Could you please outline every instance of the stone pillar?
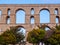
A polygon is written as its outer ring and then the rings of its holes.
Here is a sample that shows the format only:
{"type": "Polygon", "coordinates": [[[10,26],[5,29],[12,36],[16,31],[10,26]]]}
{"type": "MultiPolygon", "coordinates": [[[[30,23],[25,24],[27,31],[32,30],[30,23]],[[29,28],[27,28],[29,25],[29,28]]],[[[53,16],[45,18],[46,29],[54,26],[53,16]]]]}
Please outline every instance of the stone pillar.
{"type": "Polygon", "coordinates": [[[51,14],[50,17],[50,23],[54,24],[55,22],[56,24],[56,19],[55,21],[56,17],[54,14],[51,14]]]}
{"type": "Polygon", "coordinates": [[[55,18],[56,20],[56,17],[54,13],[54,8],[50,8],[50,23],[55,24],[56,23],[55,18]]]}
{"type": "Polygon", "coordinates": [[[58,8],[58,13],[60,17],[60,8],[58,8]]]}
{"type": "Polygon", "coordinates": [[[1,23],[3,24],[6,24],[7,13],[7,9],[6,8],[2,8],[2,18],[1,21],[2,19],[1,23]]]}
{"type": "Polygon", "coordinates": [[[6,14],[2,14],[2,24],[6,24],[7,17],[6,14]]]}
{"type": "Polygon", "coordinates": [[[15,24],[16,22],[16,15],[15,14],[11,14],[10,17],[10,24],[15,24]]]}
{"type": "Polygon", "coordinates": [[[16,22],[16,14],[14,9],[12,7],[10,17],[10,24],[15,24],[16,22]]]}
{"type": "Polygon", "coordinates": [[[59,17],[59,25],[60,23],[60,15],[59,17]]]}
{"type": "Polygon", "coordinates": [[[26,24],[30,24],[30,14],[26,14],[25,21],[26,24]]]}
{"type": "Polygon", "coordinates": [[[60,23],[60,7],[58,10],[59,20],[59,25],[60,23]]]}
{"type": "Polygon", "coordinates": [[[40,12],[39,8],[40,7],[36,8],[35,9],[35,14],[34,12],[35,16],[34,14],[35,21],[35,24],[40,24],[40,19],[39,10],[40,12]]]}
{"type": "Polygon", "coordinates": [[[30,13],[30,9],[27,8],[25,11],[26,14],[25,17],[26,15],[25,20],[25,24],[29,24],[30,22],[30,15],[31,17],[30,13]]]}
{"type": "Polygon", "coordinates": [[[39,14],[35,14],[34,16],[35,20],[35,24],[39,24],[40,22],[40,21],[39,17],[40,19],[39,14]]]}

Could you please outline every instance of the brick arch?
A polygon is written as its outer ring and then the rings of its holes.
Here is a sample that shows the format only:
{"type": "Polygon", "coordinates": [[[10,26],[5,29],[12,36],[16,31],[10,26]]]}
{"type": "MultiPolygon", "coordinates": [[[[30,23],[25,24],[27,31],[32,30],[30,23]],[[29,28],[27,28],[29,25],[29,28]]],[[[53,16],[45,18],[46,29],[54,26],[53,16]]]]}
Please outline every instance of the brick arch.
{"type": "Polygon", "coordinates": [[[35,13],[35,9],[33,8],[30,9],[30,14],[32,15],[34,15],[35,13]],[[31,11],[33,10],[34,11],[33,14],[32,13],[31,11]]]}
{"type": "Polygon", "coordinates": [[[11,12],[11,9],[9,7],[7,10],[7,16],[10,16],[11,12]],[[10,15],[9,13],[10,10],[10,15]]]}
{"type": "Polygon", "coordinates": [[[9,10],[11,10],[11,8],[7,8],[7,12],[9,10]]]}
{"type": "Polygon", "coordinates": [[[58,8],[54,8],[54,14],[57,15],[59,14],[59,12],[58,8]],[[55,11],[57,11],[57,14],[55,14],[55,11]]]}
{"type": "Polygon", "coordinates": [[[20,28],[20,27],[25,29],[25,31],[27,31],[25,26],[21,25],[15,26],[18,28],[20,28]]]}
{"type": "Polygon", "coordinates": [[[47,25],[46,28],[47,26],[50,30],[51,28],[51,27],[47,25]]]}
{"type": "Polygon", "coordinates": [[[15,15],[17,11],[22,10],[25,12],[26,12],[23,8],[19,8],[15,10],[15,15]]]}
{"type": "Polygon", "coordinates": [[[35,17],[34,16],[30,16],[30,20],[30,24],[34,24],[35,22],[35,17]],[[31,23],[32,19],[34,19],[34,22],[32,22],[31,23]]]}
{"type": "Polygon", "coordinates": [[[25,29],[25,27],[21,25],[20,26],[16,26],[17,28],[21,27],[25,29]]]}
{"type": "Polygon", "coordinates": [[[10,16],[6,16],[6,20],[8,18],[10,18],[10,16]]]}
{"type": "Polygon", "coordinates": [[[50,9],[46,8],[42,8],[41,10],[40,8],[39,14],[40,12],[40,11],[45,10],[47,10],[50,14],[50,9]]]}
{"type": "Polygon", "coordinates": [[[26,14],[24,9],[17,9],[15,13],[16,17],[15,15],[16,22],[15,20],[16,24],[22,24],[22,23],[25,24],[25,18],[26,14]],[[22,14],[23,15],[18,15],[18,12],[21,14],[22,12],[22,14]],[[20,19],[19,23],[18,23],[19,17],[20,19]],[[22,20],[24,21],[21,21],[22,20]]]}
{"type": "Polygon", "coordinates": [[[46,8],[42,8],[42,9],[41,8],[39,13],[40,23],[50,23],[50,10],[46,8]],[[47,13],[44,13],[45,10],[47,13]],[[43,15],[42,13],[44,13],[45,15],[43,15]],[[47,17],[46,14],[48,14],[47,17]],[[43,19],[42,19],[42,16],[43,16],[43,19]],[[42,21],[42,20],[45,20],[45,21],[42,21]],[[47,19],[47,21],[46,20],[47,19]],[[41,15],[42,14],[42,15],[41,15]]]}
{"type": "MultiPolygon", "coordinates": [[[[60,17],[58,16],[55,17],[58,19],[58,23],[60,23],[60,17]]],[[[55,21],[56,23],[56,20],[55,21]]]]}
{"type": "Polygon", "coordinates": [[[2,15],[2,10],[0,8],[0,15],[2,15]]]}
{"type": "MultiPolygon", "coordinates": [[[[10,17],[11,16],[6,16],[6,24],[9,24],[7,22],[10,17]]],[[[10,22],[9,23],[10,25],[10,22]]]]}
{"type": "Polygon", "coordinates": [[[59,9],[57,8],[53,8],[57,10],[59,9]]]}

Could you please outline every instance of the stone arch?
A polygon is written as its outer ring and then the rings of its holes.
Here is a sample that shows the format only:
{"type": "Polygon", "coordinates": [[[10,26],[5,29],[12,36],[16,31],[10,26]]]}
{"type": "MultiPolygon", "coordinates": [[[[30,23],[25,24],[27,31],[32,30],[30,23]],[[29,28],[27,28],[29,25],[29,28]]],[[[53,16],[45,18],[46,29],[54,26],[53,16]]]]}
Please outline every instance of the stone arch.
{"type": "Polygon", "coordinates": [[[39,15],[40,15],[40,23],[50,23],[50,10],[49,9],[44,8],[39,11],[39,15]],[[46,15],[48,15],[46,16],[46,15]],[[46,17],[48,17],[46,18],[46,17]],[[43,20],[43,21],[42,21],[43,20]]]}
{"type": "Polygon", "coordinates": [[[2,11],[0,9],[0,17],[2,15],[2,11]]]}
{"type": "Polygon", "coordinates": [[[7,11],[8,16],[10,16],[11,12],[11,9],[9,7],[7,11]]]}
{"type": "Polygon", "coordinates": [[[40,11],[45,10],[49,11],[50,14],[50,10],[47,8],[43,8],[41,9],[40,10],[40,11]]]}
{"type": "Polygon", "coordinates": [[[25,29],[25,27],[21,25],[19,26],[20,25],[16,26],[17,28],[21,27],[25,29]]]}
{"type": "Polygon", "coordinates": [[[34,8],[31,8],[31,12],[30,10],[31,15],[34,15],[35,11],[34,12],[34,8]]]}
{"type": "Polygon", "coordinates": [[[20,8],[21,9],[17,9],[15,13],[16,15],[16,24],[21,24],[19,23],[24,24],[25,22],[25,18],[26,14],[25,16],[25,10],[20,8]]]}
{"type": "Polygon", "coordinates": [[[31,16],[30,19],[30,24],[34,24],[35,23],[35,19],[34,16],[31,16]]]}
{"type": "Polygon", "coordinates": [[[21,32],[25,37],[23,40],[24,41],[26,41],[26,29],[24,26],[16,26],[19,28],[16,30],[19,30],[18,33],[21,32]]]}
{"type": "Polygon", "coordinates": [[[52,29],[48,26],[45,27],[46,32],[47,30],[51,30],[52,29]]]}
{"type": "Polygon", "coordinates": [[[55,18],[56,23],[59,23],[59,16],[56,16],[56,20],[55,18]]]}
{"type": "Polygon", "coordinates": [[[0,36],[3,32],[3,31],[0,27],[0,36]]]}
{"type": "Polygon", "coordinates": [[[2,31],[2,29],[0,29],[0,34],[2,31]]]}
{"type": "Polygon", "coordinates": [[[17,11],[22,10],[26,12],[24,8],[19,8],[15,9],[15,15],[17,11]]]}
{"type": "Polygon", "coordinates": [[[2,13],[1,9],[0,12],[0,20],[1,22],[2,13]]]}
{"type": "Polygon", "coordinates": [[[58,16],[58,8],[55,8],[54,12],[56,16],[57,14],[58,16]]]}
{"type": "MultiPolygon", "coordinates": [[[[22,28],[27,29],[23,26],[17,26],[18,28],[22,28]]],[[[25,31],[26,31],[26,30],[25,29],[25,31]]]]}
{"type": "Polygon", "coordinates": [[[6,24],[10,24],[10,16],[7,16],[6,19],[6,24]]]}
{"type": "Polygon", "coordinates": [[[51,30],[51,29],[50,25],[44,24],[42,24],[39,26],[38,27],[43,29],[47,31],[47,30],[51,30]]]}

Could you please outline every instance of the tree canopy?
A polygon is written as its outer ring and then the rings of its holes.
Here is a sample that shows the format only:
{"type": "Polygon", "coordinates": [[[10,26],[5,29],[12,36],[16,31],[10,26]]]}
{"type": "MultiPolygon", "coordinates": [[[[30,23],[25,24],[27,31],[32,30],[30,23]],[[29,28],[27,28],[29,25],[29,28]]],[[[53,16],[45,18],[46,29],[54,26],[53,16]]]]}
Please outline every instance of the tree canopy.
{"type": "Polygon", "coordinates": [[[38,43],[43,40],[43,39],[45,35],[45,31],[41,29],[34,29],[28,33],[27,41],[34,44],[34,43],[38,43]]]}
{"type": "Polygon", "coordinates": [[[7,31],[6,31],[0,35],[0,44],[6,45],[9,44],[15,44],[21,42],[21,40],[25,39],[24,38],[24,36],[21,31],[19,34],[17,29],[19,28],[15,27],[11,27],[13,28],[7,29],[7,31]]]}

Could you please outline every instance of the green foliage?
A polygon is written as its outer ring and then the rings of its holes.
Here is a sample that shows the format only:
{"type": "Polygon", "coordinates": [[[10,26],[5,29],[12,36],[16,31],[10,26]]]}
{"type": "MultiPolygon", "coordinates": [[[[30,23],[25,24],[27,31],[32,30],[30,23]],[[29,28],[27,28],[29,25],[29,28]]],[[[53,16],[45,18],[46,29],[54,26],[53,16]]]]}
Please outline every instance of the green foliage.
{"type": "Polygon", "coordinates": [[[56,30],[60,30],[60,25],[56,25],[55,28],[56,30]]]}
{"type": "Polygon", "coordinates": [[[19,28],[13,27],[11,28],[9,29],[11,30],[7,29],[7,31],[6,31],[2,34],[0,36],[0,44],[6,45],[9,44],[14,44],[19,42],[24,39],[24,35],[20,32],[19,34],[17,29],[19,28]]]}
{"type": "Polygon", "coordinates": [[[51,36],[53,37],[48,38],[47,41],[48,42],[52,45],[57,45],[58,43],[58,41],[54,38],[56,37],[51,36]]]}
{"type": "MultiPolygon", "coordinates": [[[[44,42],[48,45],[48,44],[55,45],[59,45],[60,43],[60,25],[55,27],[55,30],[53,27],[54,32],[52,34],[49,38],[45,38],[47,33],[46,34],[47,30],[46,32],[45,29],[46,25],[43,25],[43,26],[37,29],[34,29],[28,33],[27,40],[29,42],[34,44],[38,44],[40,42],[44,42]]],[[[24,37],[23,33],[20,32],[19,34],[18,30],[19,32],[18,27],[11,27],[10,30],[5,31],[1,36],[0,34],[0,44],[6,45],[9,44],[13,43],[14,44],[20,42],[21,42],[22,39],[23,41],[24,37]]],[[[50,31],[50,33],[51,33],[51,32],[50,31]]]]}
{"type": "Polygon", "coordinates": [[[52,45],[59,45],[60,43],[60,26],[56,26],[55,29],[54,33],[47,39],[47,43],[48,42],[52,45]]]}
{"type": "Polygon", "coordinates": [[[16,39],[15,35],[10,31],[8,30],[1,35],[3,38],[5,43],[11,43],[9,44],[13,43],[16,43],[16,39]]]}
{"type": "Polygon", "coordinates": [[[38,43],[43,40],[43,39],[45,35],[45,30],[39,29],[34,29],[28,33],[27,41],[31,43],[38,43]]]}
{"type": "Polygon", "coordinates": [[[18,31],[18,27],[12,27],[10,30],[15,36],[17,40],[17,42],[21,42],[21,40],[23,40],[25,38],[22,32],[19,32],[18,34],[19,29],[18,31]]]}
{"type": "MultiPolygon", "coordinates": [[[[50,45],[48,44],[55,45],[59,45],[60,43],[60,25],[55,27],[55,28],[52,29],[53,31],[52,35],[47,38],[45,38],[47,33],[46,34],[47,30],[46,32],[45,29],[46,25],[41,25],[43,26],[38,28],[40,29],[34,29],[28,33],[27,41],[34,44],[35,42],[35,44],[41,42],[45,42],[46,45],[50,45]]],[[[50,33],[51,33],[51,32],[50,31],[50,33]]]]}
{"type": "Polygon", "coordinates": [[[0,44],[4,43],[4,40],[2,36],[0,36],[0,44]]]}

